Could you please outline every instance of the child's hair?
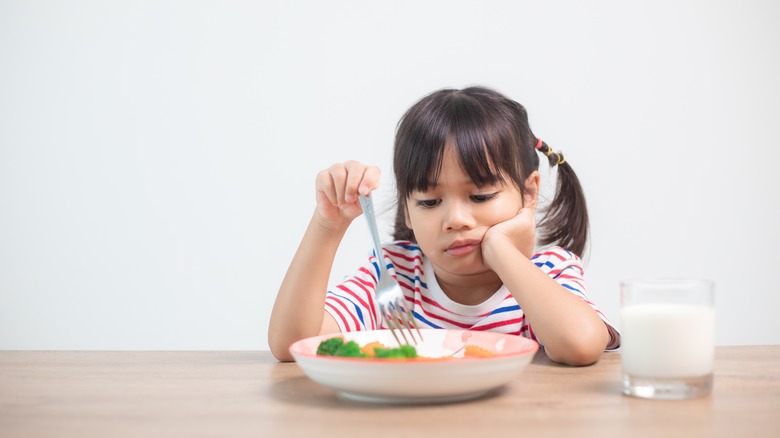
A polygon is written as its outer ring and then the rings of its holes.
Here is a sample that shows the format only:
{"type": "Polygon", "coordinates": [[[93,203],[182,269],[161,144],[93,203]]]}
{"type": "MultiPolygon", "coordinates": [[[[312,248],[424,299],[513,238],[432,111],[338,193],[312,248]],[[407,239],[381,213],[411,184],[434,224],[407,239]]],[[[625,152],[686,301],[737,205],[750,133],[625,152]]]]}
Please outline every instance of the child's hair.
{"type": "Polygon", "coordinates": [[[513,183],[524,194],[524,183],[530,174],[539,167],[538,151],[546,155],[551,166],[558,166],[556,192],[538,225],[541,245],[557,244],[579,255],[585,250],[588,234],[588,217],[584,195],[575,173],[559,152],[554,152],[547,144],[536,138],[530,129],[526,110],[522,105],[491,89],[480,87],[470,87],[462,90],[445,89],[430,93],[409,109],[399,121],[394,148],[394,170],[397,187],[397,211],[394,236],[395,240],[416,240],[412,231],[405,224],[407,198],[415,191],[426,191],[438,181],[445,144],[455,148],[463,169],[478,187],[501,182],[513,183]]]}

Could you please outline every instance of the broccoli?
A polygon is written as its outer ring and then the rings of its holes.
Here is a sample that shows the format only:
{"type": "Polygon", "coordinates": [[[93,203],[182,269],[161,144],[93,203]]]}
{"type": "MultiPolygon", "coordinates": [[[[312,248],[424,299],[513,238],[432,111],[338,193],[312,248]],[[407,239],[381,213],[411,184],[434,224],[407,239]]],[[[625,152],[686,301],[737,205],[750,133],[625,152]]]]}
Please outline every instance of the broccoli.
{"type": "Polygon", "coordinates": [[[361,350],[360,346],[355,341],[344,342],[343,338],[335,337],[321,342],[317,350],[317,355],[337,356],[344,357],[367,357],[361,350]]]}
{"type": "Polygon", "coordinates": [[[375,348],[375,357],[378,358],[396,359],[415,358],[417,357],[416,348],[410,345],[403,345],[397,348],[375,348]]]}
{"type": "MultiPolygon", "coordinates": [[[[359,344],[354,341],[345,342],[343,338],[339,337],[334,337],[321,342],[318,347],[317,351],[317,355],[348,357],[369,357],[363,353],[359,344]]],[[[391,359],[396,359],[417,358],[417,353],[415,347],[410,345],[403,345],[397,348],[374,348],[376,358],[391,359]]]]}
{"type": "Polygon", "coordinates": [[[361,347],[354,341],[350,341],[345,343],[337,349],[335,355],[343,357],[366,357],[366,355],[361,351],[361,347]]]}
{"type": "Polygon", "coordinates": [[[340,346],[344,346],[344,342],[343,338],[338,337],[334,337],[321,342],[318,347],[317,351],[317,355],[322,355],[333,356],[340,346]]]}

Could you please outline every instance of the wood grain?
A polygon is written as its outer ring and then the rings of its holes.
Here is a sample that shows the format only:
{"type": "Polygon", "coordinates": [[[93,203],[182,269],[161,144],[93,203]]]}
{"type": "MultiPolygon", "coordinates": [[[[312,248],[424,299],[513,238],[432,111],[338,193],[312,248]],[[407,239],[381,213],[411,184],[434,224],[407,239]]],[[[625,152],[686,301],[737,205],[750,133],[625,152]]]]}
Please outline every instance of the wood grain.
{"type": "Polygon", "coordinates": [[[395,406],[364,404],[342,400],[336,393],[309,380],[294,363],[278,363],[269,352],[227,351],[197,352],[150,351],[0,351],[0,437],[134,437],[177,436],[274,437],[366,435],[373,436],[419,436],[440,437],[497,435],[625,437],[735,437],[780,437],[780,346],[717,347],[714,391],[710,397],[681,401],[653,401],[621,396],[620,353],[608,353],[594,366],[576,368],[552,364],[541,352],[516,380],[492,395],[475,401],[443,405],[395,406]]]}

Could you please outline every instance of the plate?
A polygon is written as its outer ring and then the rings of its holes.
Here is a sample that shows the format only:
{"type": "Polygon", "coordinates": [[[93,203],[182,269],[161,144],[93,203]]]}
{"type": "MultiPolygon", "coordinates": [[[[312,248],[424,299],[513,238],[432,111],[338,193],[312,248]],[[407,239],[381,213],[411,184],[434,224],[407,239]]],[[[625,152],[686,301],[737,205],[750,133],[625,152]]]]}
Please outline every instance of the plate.
{"type": "Polygon", "coordinates": [[[319,384],[335,389],[345,398],[362,401],[386,403],[435,403],[460,401],[478,398],[508,383],[522,372],[539,348],[535,341],[520,336],[489,332],[435,329],[421,329],[423,340],[417,346],[418,355],[431,359],[409,359],[403,360],[318,356],[316,352],[319,345],[324,340],[339,336],[348,341],[352,340],[362,346],[373,341],[378,341],[389,347],[399,346],[389,330],[364,331],[324,335],[303,339],[291,345],[290,351],[296,362],[307,376],[319,384]],[[463,344],[476,345],[495,354],[487,357],[463,357],[463,344]]]}

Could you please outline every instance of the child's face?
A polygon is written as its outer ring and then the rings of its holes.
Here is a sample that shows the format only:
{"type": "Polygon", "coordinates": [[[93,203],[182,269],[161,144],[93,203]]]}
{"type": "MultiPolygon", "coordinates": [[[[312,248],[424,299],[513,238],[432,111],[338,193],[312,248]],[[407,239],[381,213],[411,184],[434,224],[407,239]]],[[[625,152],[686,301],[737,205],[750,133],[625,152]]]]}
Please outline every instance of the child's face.
{"type": "Polygon", "coordinates": [[[444,152],[442,166],[437,185],[424,192],[414,191],[407,199],[407,226],[413,230],[416,240],[423,252],[431,261],[439,276],[446,273],[450,275],[471,275],[485,273],[489,270],[482,260],[481,243],[486,232],[492,226],[516,216],[523,206],[522,196],[519,189],[510,184],[501,184],[478,188],[461,168],[455,152],[449,146],[444,152]]]}

